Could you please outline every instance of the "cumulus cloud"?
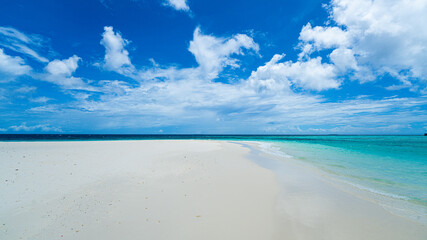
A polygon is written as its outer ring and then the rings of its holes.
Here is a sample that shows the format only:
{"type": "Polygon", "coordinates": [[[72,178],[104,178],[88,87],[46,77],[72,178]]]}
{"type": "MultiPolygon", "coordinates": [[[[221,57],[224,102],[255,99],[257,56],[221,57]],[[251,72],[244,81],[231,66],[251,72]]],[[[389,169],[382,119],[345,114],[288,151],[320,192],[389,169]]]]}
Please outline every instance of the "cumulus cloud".
{"type": "Polygon", "coordinates": [[[182,11],[189,11],[190,9],[187,3],[187,0],[165,0],[164,5],[169,6],[175,9],[175,10],[182,11]]]}
{"type": "Polygon", "coordinates": [[[14,28],[8,27],[0,27],[0,46],[7,48],[13,51],[27,55],[40,62],[48,62],[49,60],[45,57],[42,56],[36,51],[46,47],[43,40],[44,39],[37,35],[27,35],[14,28]]]}
{"type": "Polygon", "coordinates": [[[206,35],[201,32],[200,28],[196,28],[193,35],[193,38],[188,49],[194,56],[198,65],[197,67],[184,68],[168,67],[162,67],[152,59],[153,66],[150,68],[138,71],[138,79],[146,80],[163,79],[171,80],[192,79],[198,79],[204,81],[209,81],[218,78],[218,74],[223,71],[225,67],[240,68],[240,61],[235,57],[245,55],[245,50],[250,50],[256,53],[259,51],[259,47],[252,38],[244,34],[238,34],[228,37],[218,37],[211,35],[206,35]]]}
{"type": "MultiPolygon", "coordinates": [[[[117,71],[128,76],[134,76],[136,72],[139,79],[148,80],[184,80],[188,81],[193,80],[203,81],[216,79],[221,72],[227,67],[236,68],[240,68],[240,63],[236,56],[245,54],[246,49],[258,54],[259,46],[252,38],[245,34],[238,34],[228,37],[219,37],[203,34],[199,28],[196,28],[188,49],[194,56],[198,65],[198,67],[178,69],[174,67],[161,68],[156,62],[151,69],[137,71],[132,65],[132,71],[117,71]]],[[[254,71],[251,76],[247,81],[245,87],[251,86],[257,91],[265,93],[267,90],[272,91],[290,91],[290,87],[319,91],[336,88],[340,87],[340,82],[337,78],[337,71],[335,66],[331,64],[322,63],[322,57],[310,58],[294,62],[290,61],[278,63],[285,55],[275,55],[270,62],[254,71]]],[[[118,46],[122,47],[124,42],[120,36],[118,46]]],[[[127,50],[126,52],[126,62],[130,63],[127,50]]],[[[122,65],[118,65],[118,69],[121,69],[122,65]]]]}
{"type": "Polygon", "coordinates": [[[322,58],[318,56],[317,58],[306,60],[308,61],[298,61],[294,63],[289,62],[288,61],[286,65],[287,69],[286,75],[287,74],[293,83],[302,88],[320,91],[328,89],[338,88],[340,86],[340,82],[336,78],[335,69],[333,65],[324,63],[321,62],[322,58]]]}
{"type": "Polygon", "coordinates": [[[54,75],[58,75],[71,76],[73,72],[77,69],[78,65],[78,61],[81,59],[78,56],[74,55],[73,56],[67,59],[61,60],[56,59],[50,62],[49,63],[46,67],[46,71],[51,74],[54,75]]]}
{"type": "Polygon", "coordinates": [[[338,27],[325,27],[317,26],[313,28],[309,22],[308,24],[303,27],[300,33],[299,39],[304,42],[312,43],[312,47],[313,46],[318,49],[325,49],[335,47],[347,47],[350,43],[349,34],[345,31],[338,27]]]}
{"type": "Polygon", "coordinates": [[[402,82],[402,87],[410,87],[416,84],[426,85],[427,79],[427,30],[424,25],[427,20],[427,1],[373,0],[361,0],[357,1],[347,0],[332,0],[330,6],[330,17],[333,25],[311,27],[310,23],[303,27],[300,36],[302,52],[300,56],[307,56],[316,51],[331,49],[330,60],[343,74],[353,72],[352,78],[362,82],[371,81],[385,74],[389,74],[402,82]]]}
{"type": "Polygon", "coordinates": [[[336,66],[338,70],[345,73],[347,70],[351,69],[358,70],[358,65],[356,59],[352,50],[351,49],[343,48],[337,48],[332,51],[329,57],[330,57],[332,63],[336,66]]]}
{"type": "Polygon", "coordinates": [[[45,68],[46,74],[41,77],[41,79],[55,84],[60,86],[64,89],[75,90],[81,90],[94,91],[95,89],[80,78],[72,76],[78,67],[78,62],[82,59],[75,55],[67,59],[60,60],[56,59],[50,62],[45,68]]]}
{"type": "Polygon", "coordinates": [[[250,85],[255,86],[259,89],[282,90],[289,90],[290,86],[319,91],[333,88],[337,88],[340,86],[340,82],[336,79],[335,68],[330,64],[321,63],[321,58],[319,57],[305,61],[300,61],[294,62],[290,61],[284,62],[279,62],[285,55],[276,54],[266,65],[260,67],[252,73],[248,81],[250,85]]]}
{"type": "Polygon", "coordinates": [[[195,57],[200,69],[211,79],[216,78],[219,72],[225,67],[230,66],[236,68],[240,67],[238,60],[230,56],[232,55],[244,55],[242,49],[249,49],[257,52],[259,51],[259,47],[252,38],[244,34],[237,34],[231,37],[227,38],[216,37],[211,35],[205,35],[201,32],[200,28],[196,28],[193,35],[193,39],[190,43],[189,50],[195,57]]]}
{"type": "Polygon", "coordinates": [[[275,54],[271,60],[264,65],[257,68],[257,70],[252,72],[251,75],[247,81],[247,84],[251,87],[255,89],[259,92],[272,91],[290,91],[291,83],[287,76],[287,68],[284,63],[277,63],[286,55],[282,54],[283,55],[275,54]]]}
{"type": "Polygon", "coordinates": [[[3,49],[0,48],[0,73],[7,75],[5,76],[10,76],[15,77],[21,75],[27,74],[31,71],[31,67],[25,64],[25,62],[22,58],[18,57],[13,57],[6,54],[3,49]]]}
{"type": "Polygon", "coordinates": [[[109,26],[106,26],[102,35],[102,39],[100,43],[105,47],[105,51],[104,64],[103,63],[104,68],[110,71],[114,71],[123,74],[129,74],[133,73],[135,69],[131,62],[129,56],[129,52],[124,47],[130,42],[127,40],[122,38],[121,34],[117,32],[114,32],[113,27],[109,26]]]}

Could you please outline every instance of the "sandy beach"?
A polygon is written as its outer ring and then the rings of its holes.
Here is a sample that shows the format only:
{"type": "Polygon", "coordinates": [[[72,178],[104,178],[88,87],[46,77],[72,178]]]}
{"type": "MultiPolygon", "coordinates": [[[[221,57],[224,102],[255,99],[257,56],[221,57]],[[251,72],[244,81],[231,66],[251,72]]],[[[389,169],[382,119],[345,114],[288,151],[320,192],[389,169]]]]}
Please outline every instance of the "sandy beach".
{"type": "Polygon", "coordinates": [[[183,140],[171,140],[147,141],[87,141],[65,142],[0,142],[0,239],[104,239],[325,239],[427,239],[427,227],[419,223],[390,213],[374,202],[346,191],[342,186],[336,185],[308,168],[260,151],[256,143],[242,143],[223,141],[183,140]]]}

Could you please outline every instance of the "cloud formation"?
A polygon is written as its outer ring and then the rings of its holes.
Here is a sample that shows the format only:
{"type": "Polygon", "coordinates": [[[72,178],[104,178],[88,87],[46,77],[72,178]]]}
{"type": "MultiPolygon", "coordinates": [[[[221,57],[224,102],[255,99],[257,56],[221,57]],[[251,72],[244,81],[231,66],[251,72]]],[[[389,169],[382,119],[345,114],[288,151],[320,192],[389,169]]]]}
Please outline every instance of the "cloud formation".
{"type": "Polygon", "coordinates": [[[7,76],[5,77],[15,77],[21,75],[27,74],[30,70],[31,72],[31,67],[25,64],[25,61],[21,58],[17,56],[15,57],[10,56],[4,53],[4,50],[0,48],[0,77],[2,74],[7,76]]]}
{"type": "Polygon", "coordinates": [[[71,76],[73,72],[77,69],[78,65],[78,61],[81,59],[78,56],[74,55],[73,56],[67,59],[61,60],[56,59],[48,63],[46,67],[46,71],[51,74],[54,75],[58,75],[71,76]]]}
{"type": "MultiPolygon", "coordinates": [[[[226,37],[203,33],[197,26],[187,49],[195,57],[195,66],[178,67],[168,63],[164,65],[152,61],[152,66],[139,67],[133,64],[127,48],[130,42],[110,26],[105,26],[100,44],[105,47],[105,55],[101,65],[103,69],[121,74],[121,80],[91,80],[79,76],[78,66],[82,60],[76,55],[66,59],[56,59],[47,63],[39,79],[53,83],[60,87],[62,92],[73,97],[70,101],[58,102],[46,97],[28,98],[32,105],[25,112],[35,116],[52,115],[52,122],[69,121],[71,125],[87,124],[86,128],[101,131],[107,129],[143,129],[170,128],[173,132],[230,133],[359,133],[388,133],[401,130],[410,131],[413,126],[425,125],[427,118],[425,111],[427,100],[422,91],[426,81],[426,51],[427,33],[420,22],[426,18],[426,4],[422,1],[403,2],[392,0],[361,1],[333,0],[329,6],[330,21],[321,26],[313,26],[309,23],[302,27],[297,44],[298,58],[287,60],[285,54],[275,54],[259,66],[255,66],[250,75],[227,81],[226,72],[243,67],[243,59],[251,54],[259,56],[260,47],[252,37],[245,34],[231,34],[226,37]],[[363,83],[376,80],[387,74],[402,82],[399,86],[384,86],[391,91],[405,87],[421,92],[403,97],[359,96],[353,92],[342,100],[326,97],[325,90],[338,91],[346,86],[348,78],[363,83]]],[[[22,58],[6,55],[1,49],[0,56],[0,71],[6,72],[5,66],[13,66],[17,69],[7,71],[26,75],[31,69],[22,58]]],[[[6,31],[15,39],[25,43],[25,36],[13,31],[6,31]]],[[[12,127],[8,130],[24,131],[31,128],[25,124],[12,127]]],[[[36,92],[31,86],[15,91],[22,94],[36,92]]],[[[42,124],[32,125],[34,131],[43,130],[42,124]]],[[[7,99],[7,91],[0,91],[0,99],[7,99]]]]}
{"type": "MultiPolygon", "coordinates": [[[[162,67],[152,59],[153,67],[137,68],[130,63],[129,56],[124,43],[128,40],[122,40],[121,36],[116,34],[113,38],[118,40],[120,51],[115,52],[125,52],[125,58],[122,54],[118,53],[119,56],[116,61],[129,63],[123,65],[118,63],[114,71],[136,80],[155,80],[164,79],[169,80],[192,79],[198,78],[199,80],[210,81],[217,78],[219,73],[223,71],[225,67],[235,68],[239,68],[240,66],[237,56],[244,56],[246,52],[251,51],[255,53],[259,52],[259,46],[252,38],[245,34],[238,34],[227,37],[219,37],[203,34],[198,26],[193,33],[193,38],[190,42],[188,50],[193,54],[198,65],[197,67],[181,68],[179,69],[173,66],[162,67]],[[126,59],[124,62],[119,59],[126,59]]],[[[111,58],[110,50],[106,47],[106,53],[105,57],[106,61],[111,58]]]]}
{"type": "Polygon", "coordinates": [[[47,124],[42,124],[29,126],[25,123],[22,123],[24,124],[11,126],[7,129],[2,129],[5,131],[10,130],[18,132],[23,132],[21,131],[28,132],[38,131],[47,132],[62,132],[62,129],[60,128],[51,126],[47,124]]]}
{"type": "Polygon", "coordinates": [[[281,62],[285,55],[276,55],[268,62],[254,71],[248,79],[244,79],[232,84],[205,80],[215,78],[227,66],[239,68],[237,58],[244,48],[258,52],[258,45],[248,36],[237,35],[223,38],[202,34],[200,30],[196,29],[188,50],[194,54],[199,66],[192,68],[160,67],[157,63],[149,70],[137,70],[144,81],[136,87],[121,81],[103,81],[103,94],[98,101],[88,98],[78,101],[78,107],[83,111],[75,114],[89,113],[98,120],[108,116],[114,116],[114,121],[107,121],[97,127],[102,128],[115,128],[125,126],[136,129],[142,122],[146,128],[177,126],[185,126],[210,132],[208,126],[216,132],[239,132],[257,128],[256,132],[281,132],[296,133],[313,132],[314,128],[307,128],[307,126],[318,126],[319,132],[328,133],[356,131],[363,128],[369,129],[381,122],[383,127],[377,128],[379,133],[387,130],[386,126],[391,123],[395,126],[408,127],[404,123],[418,121],[415,117],[420,117],[416,109],[426,104],[427,99],[395,98],[376,100],[358,98],[337,102],[329,102],[323,97],[297,91],[298,88],[309,89],[317,91],[339,87],[340,83],[337,79],[336,66],[322,62],[321,57],[311,58],[295,62],[289,61],[281,62]],[[328,130],[321,127],[325,125],[336,126],[328,130]]]}
{"type": "Polygon", "coordinates": [[[340,82],[336,78],[335,69],[333,65],[320,62],[323,60],[319,57],[305,61],[291,62],[293,61],[279,62],[286,56],[283,54],[276,54],[270,61],[263,66],[261,66],[255,71],[253,71],[249,79],[249,84],[255,87],[260,91],[267,90],[281,90],[290,91],[291,86],[298,88],[320,91],[333,88],[337,88],[340,86],[340,82]]]}
{"type": "Polygon", "coordinates": [[[427,31],[424,25],[427,20],[427,1],[378,0],[374,1],[368,0],[353,1],[349,0],[333,0],[329,6],[330,17],[334,26],[329,25],[312,27],[310,23],[303,27],[300,36],[300,44],[302,51],[301,57],[309,57],[314,51],[330,50],[330,60],[342,74],[347,73],[353,74],[351,78],[361,82],[372,81],[387,74],[401,81],[401,86],[410,88],[415,91],[426,84],[427,80],[427,31]]]}
{"type": "Polygon", "coordinates": [[[45,62],[43,63],[50,61],[45,57],[42,56],[36,51],[44,47],[44,39],[37,35],[27,35],[21,32],[16,29],[9,27],[0,27],[0,46],[7,48],[13,51],[27,55],[40,62],[45,62]]]}
{"type": "Polygon", "coordinates": [[[190,9],[187,3],[187,0],[165,0],[164,5],[169,6],[175,9],[175,10],[182,11],[189,11],[190,9]]]}
{"type": "Polygon", "coordinates": [[[103,65],[106,70],[113,71],[117,72],[121,74],[129,74],[133,72],[135,68],[134,68],[129,57],[129,52],[124,47],[130,42],[127,40],[122,38],[121,34],[117,32],[114,32],[113,27],[109,26],[104,26],[104,32],[102,35],[102,39],[100,43],[105,47],[105,52],[104,63],[103,65]]]}
{"type": "Polygon", "coordinates": [[[95,88],[91,86],[84,81],[80,78],[72,76],[78,67],[78,62],[82,59],[74,54],[73,56],[67,59],[60,60],[56,59],[48,63],[48,64],[45,68],[46,74],[41,75],[40,79],[46,81],[53,83],[59,86],[64,89],[72,90],[76,90],[95,91],[95,88]]]}
{"type": "Polygon", "coordinates": [[[244,55],[242,49],[249,49],[257,52],[259,51],[259,47],[252,38],[244,34],[237,34],[228,38],[221,38],[210,35],[205,35],[201,32],[200,28],[196,28],[193,35],[193,39],[190,43],[189,50],[194,56],[200,68],[206,75],[209,79],[213,79],[217,77],[219,72],[221,72],[225,67],[230,66],[234,68],[240,67],[237,59],[230,56],[233,55],[244,55]]]}

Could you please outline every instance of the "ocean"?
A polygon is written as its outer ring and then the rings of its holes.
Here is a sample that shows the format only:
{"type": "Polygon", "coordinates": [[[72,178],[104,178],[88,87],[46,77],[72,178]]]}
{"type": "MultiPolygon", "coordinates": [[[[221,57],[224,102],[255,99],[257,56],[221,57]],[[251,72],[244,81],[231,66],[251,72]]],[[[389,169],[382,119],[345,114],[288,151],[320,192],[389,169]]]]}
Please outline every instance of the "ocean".
{"type": "Polygon", "coordinates": [[[367,192],[378,197],[378,202],[392,211],[396,211],[424,221],[427,217],[427,136],[323,136],[314,136],[264,135],[98,135],[76,134],[1,134],[0,141],[88,141],[111,140],[142,140],[165,139],[201,139],[247,141],[257,141],[264,142],[263,146],[267,147],[266,151],[274,151],[285,158],[289,158],[315,167],[335,179],[367,192]]]}

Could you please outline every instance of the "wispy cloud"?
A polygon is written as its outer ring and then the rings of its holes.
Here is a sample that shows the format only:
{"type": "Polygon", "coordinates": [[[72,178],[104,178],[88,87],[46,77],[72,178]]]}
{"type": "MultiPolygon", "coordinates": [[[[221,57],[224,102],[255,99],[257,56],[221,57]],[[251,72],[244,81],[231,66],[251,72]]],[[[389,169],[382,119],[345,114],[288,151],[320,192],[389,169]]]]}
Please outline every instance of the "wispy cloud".
{"type": "Polygon", "coordinates": [[[29,86],[23,85],[25,86],[19,87],[19,88],[14,91],[16,92],[21,93],[25,93],[23,94],[33,92],[37,90],[37,88],[33,86],[29,86]]]}
{"type": "Polygon", "coordinates": [[[57,127],[54,127],[50,125],[46,124],[32,125],[27,125],[26,123],[22,123],[24,124],[11,126],[3,130],[5,131],[9,130],[17,132],[32,132],[36,131],[49,132],[62,132],[62,129],[57,127]]]}
{"type": "Polygon", "coordinates": [[[51,100],[53,99],[47,97],[41,96],[43,97],[31,98],[30,100],[31,102],[40,103],[46,103],[51,100]]]}
{"type": "Polygon", "coordinates": [[[8,27],[0,27],[0,46],[11,50],[31,57],[36,60],[40,62],[48,62],[49,60],[45,57],[40,54],[36,51],[47,46],[44,46],[45,40],[41,37],[37,35],[29,35],[25,34],[18,30],[14,28],[8,27]]]}

